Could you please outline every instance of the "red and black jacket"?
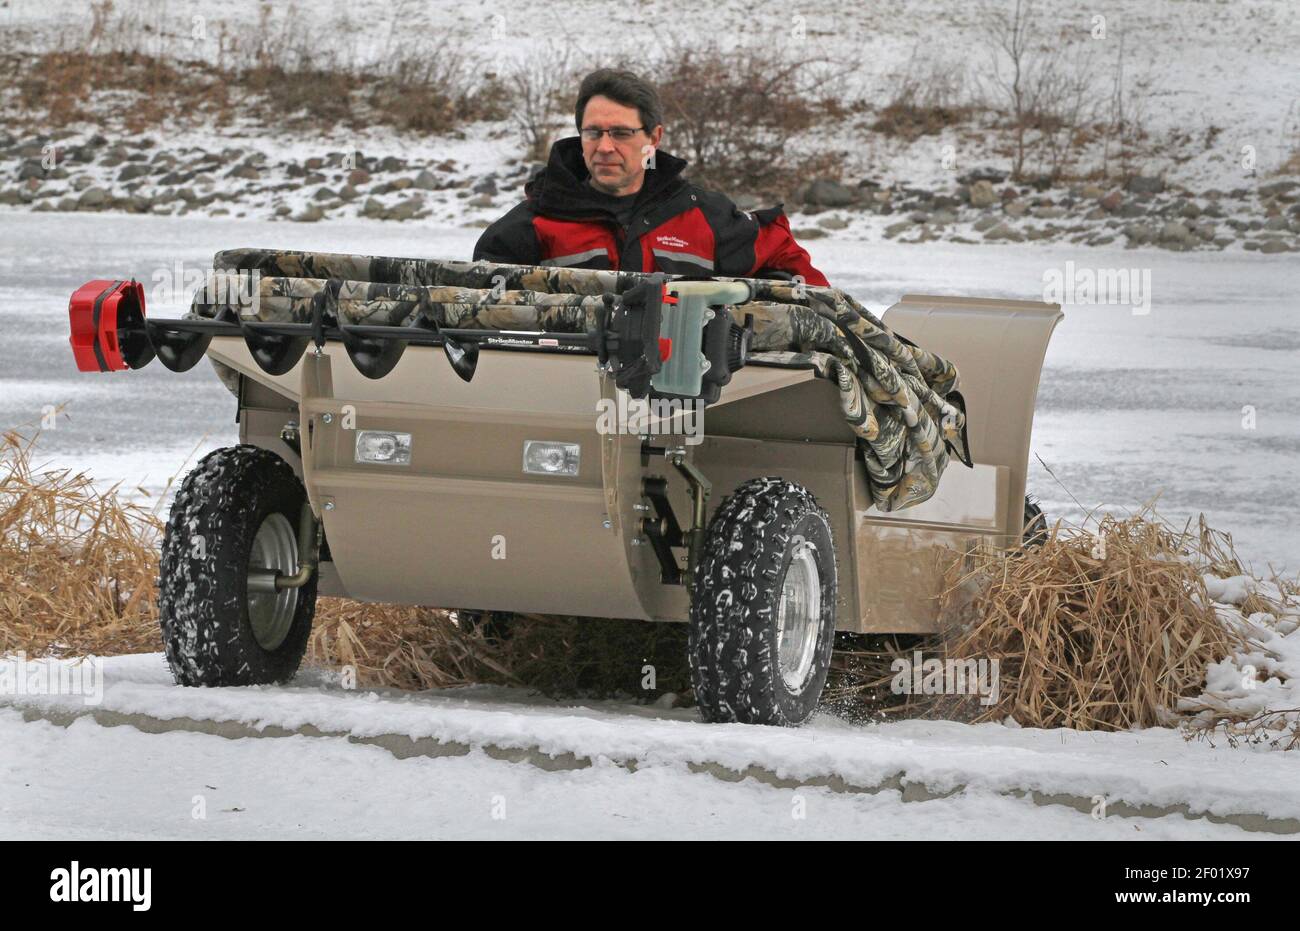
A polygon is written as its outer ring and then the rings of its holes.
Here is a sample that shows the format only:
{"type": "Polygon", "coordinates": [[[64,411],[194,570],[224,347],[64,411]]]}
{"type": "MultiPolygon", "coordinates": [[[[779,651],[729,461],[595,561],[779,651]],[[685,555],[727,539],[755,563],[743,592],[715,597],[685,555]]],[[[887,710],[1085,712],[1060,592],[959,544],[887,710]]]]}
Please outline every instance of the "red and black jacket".
{"type": "Polygon", "coordinates": [[[754,277],[800,276],[807,285],[829,285],[824,275],[811,264],[809,254],[795,241],[781,206],[750,212],[741,211],[726,196],[699,188],[680,176],[687,162],[660,150],[654,154],[655,167],[646,170],[644,183],[624,224],[617,215],[616,200],[590,186],[578,136],[561,139],[553,145],[546,168],[525,186],[526,199],[484,230],[475,247],[473,259],[507,263],[679,274],[754,277]]]}

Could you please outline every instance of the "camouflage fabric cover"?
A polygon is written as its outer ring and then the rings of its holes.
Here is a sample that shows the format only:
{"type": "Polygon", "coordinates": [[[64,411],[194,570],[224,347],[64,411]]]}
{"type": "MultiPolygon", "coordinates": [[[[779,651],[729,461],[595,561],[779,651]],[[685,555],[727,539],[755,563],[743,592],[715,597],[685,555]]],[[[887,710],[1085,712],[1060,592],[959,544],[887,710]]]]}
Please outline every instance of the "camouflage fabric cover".
{"type": "MultiPolygon", "coordinates": [[[[211,317],[230,312],[245,318],[308,323],[313,299],[321,293],[326,315],[346,323],[402,325],[422,312],[443,327],[582,332],[594,327],[602,293],[619,293],[645,277],[642,273],[305,252],[240,249],[217,253],[211,278],[194,298],[190,314],[211,317]]],[[[755,318],[754,362],[811,368],[837,386],[843,415],[858,439],[874,504],[884,512],[916,505],[932,496],[952,453],[966,462],[964,404],[954,388],[958,373],[952,363],[895,336],[880,320],[839,289],[747,278],[755,297],[732,311],[739,321],[751,313],[755,318]]]]}

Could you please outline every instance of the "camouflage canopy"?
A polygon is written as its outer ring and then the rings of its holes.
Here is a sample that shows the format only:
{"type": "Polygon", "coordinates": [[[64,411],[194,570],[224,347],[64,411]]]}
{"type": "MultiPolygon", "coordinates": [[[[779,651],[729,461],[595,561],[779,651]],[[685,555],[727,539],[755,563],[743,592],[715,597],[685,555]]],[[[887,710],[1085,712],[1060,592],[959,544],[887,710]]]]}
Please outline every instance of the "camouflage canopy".
{"type": "MultiPolygon", "coordinates": [[[[312,303],[320,294],[327,315],[342,323],[404,325],[422,313],[441,327],[582,332],[594,328],[604,292],[620,293],[647,276],[642,273],[426,259],[392,258],[306,252],[239,249],[217,253],[211,278],[195,296],[190,314],[209,318],[232,312],[246,319],[309,323],[312,303]]],[[[738,320],[751,313],[755,321],[752,362],[807,368],[836,385],[843,414],[859,441],[873,503],[884,512],[919,504],[933,494],[952,453],[967,464],[964,402],[954,388],[958,374],[953,364],[893,334],[879,319],[839,289],[760,279],[746,279],[754,299],[732,309],[738,320]]]]}

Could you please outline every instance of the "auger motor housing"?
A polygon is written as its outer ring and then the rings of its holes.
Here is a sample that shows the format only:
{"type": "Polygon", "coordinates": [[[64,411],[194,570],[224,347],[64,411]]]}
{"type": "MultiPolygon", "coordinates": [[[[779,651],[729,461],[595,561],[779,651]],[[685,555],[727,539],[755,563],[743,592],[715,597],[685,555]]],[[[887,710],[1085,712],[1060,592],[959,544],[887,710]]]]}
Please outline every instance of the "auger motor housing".
{"type": "Polygon", "coordinates": [[[598,357],[614,376],[617,384],[635,398],[699,399],[708,405],[719,400],[721,389],[747,361],[753,332],[753,316],[747,316],[744,327],[735,323],[726,306],[745,303],[752,295],[745,282],[675,279],[656,273],[617,297],[606,294],[595,337],[598,357]]]}

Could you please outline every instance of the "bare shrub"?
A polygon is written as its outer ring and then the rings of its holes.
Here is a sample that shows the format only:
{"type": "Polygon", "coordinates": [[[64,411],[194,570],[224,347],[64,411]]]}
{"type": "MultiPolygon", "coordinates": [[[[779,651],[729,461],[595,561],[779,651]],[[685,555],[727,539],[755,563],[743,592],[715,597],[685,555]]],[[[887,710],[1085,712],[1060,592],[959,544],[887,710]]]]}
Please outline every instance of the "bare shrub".
{"type": "Polygon", "coordinates": [[[552,40],[540,49],[515,60],[506,70],[502,78],[509,106],[509,118],[520,135],[528,158],[533,161],[545,161],[552,141],[572,110],[572,105],[580,78],[567,42],[552,40]]]}
{"type": "MultiPolygon", "coordinates": [[[[680,39],[669,41],[647,71],[657,87],[665,110],[666,147],[685,156],[691,163],[690,173],[694,181],[732,194],[781,195],[799,181],[801,165],[792,152],[796,138],[817,126],[826,117],[829,98],[861,64],[857,62],[816,61],[800,54],[782,54],[768,47],[747,47],[726,51],[715,41],[691,46],[680,39]]],[[[824,156],[824,165],[835,164],[836,158],[824,156]]]]}
{"type": "Polygon", "coordinates": [[[1041,172],[1056,181],[1066,170],[1080,146],[1087,142],[1100,106],[1100,96],[1094,85],[1092,49],[1068,41],[1068,36],[1046,32],[1033,0],[1014,0],[1012,7],[985,5],[982,16],[983,33],[989,52],[988,80],[1004,107],[1010,122],[1012,178],[1023,179],[1029,162],[1034,161],[1041,172]]]}
{"type": "Polygon", "coordinates": [[[967,122],[976,111],[969,101],[966,68],[944,61],[922,57],[919,48],[914,48],[908,62],[894,80],[888,101],[879,111],[870,129],[888,136],[895,136],[911,141],[921,136],[937,134],[947,127],[967,122]]]}

